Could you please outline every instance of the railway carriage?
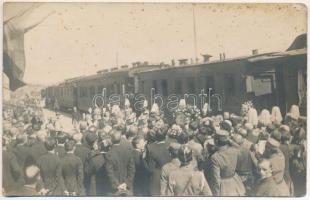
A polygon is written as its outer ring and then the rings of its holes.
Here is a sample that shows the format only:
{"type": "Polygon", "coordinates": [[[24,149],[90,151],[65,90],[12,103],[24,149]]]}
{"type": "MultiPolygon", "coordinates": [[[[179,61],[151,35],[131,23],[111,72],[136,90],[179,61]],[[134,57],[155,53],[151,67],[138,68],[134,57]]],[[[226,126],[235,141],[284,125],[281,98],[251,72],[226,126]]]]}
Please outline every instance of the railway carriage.
{"type": "Polygon", "coordinates": [[[287,112],[289,107],[294,104],[301,106],[301,113],[306,116],[306,96],[307,60],[306,35],[300,35],[286,52],[259,54],[255,51],[254,55],[230,59],[226,59],[221,56],[221,60],[215,61],[211,61],[207,60],[203,63],[193,64],[187,64],[184,59],[180,61],[180,65],[175,66],[174,62],[170,65],[161,64],[157,65],[149,65],[146,63],[134,63],[132,67],[124,66],[119,69],[103,70],[94,75],[75,78],[66,81],[58,85],[47,88],[46,93],[47,97],[57,99],[61,107],[71,107],[76,106],[81,110],[85,111],[91,106],[93,106],[93,99],[96,94],[102,94],[105,87],[105,96],[109,97],[113,94],[142,94],[149,102],[159,100],[155,98],[151,99],[152,95],[160,95],[164,101],[163,111],[167,112],[167,103],[172,95],[182,98],[186,98],[188,103],[193,104],[194,102],[197,106],[202,105],[201,99],[202,91],[204,95],[207,95],[204,102],[209,103],[213,111],[227,111],[239,114],[241,104],[245,101],[251,100],[259,111],[264,108],[271,109],[272,106],[278,105],[283,113],[287,112]]]}

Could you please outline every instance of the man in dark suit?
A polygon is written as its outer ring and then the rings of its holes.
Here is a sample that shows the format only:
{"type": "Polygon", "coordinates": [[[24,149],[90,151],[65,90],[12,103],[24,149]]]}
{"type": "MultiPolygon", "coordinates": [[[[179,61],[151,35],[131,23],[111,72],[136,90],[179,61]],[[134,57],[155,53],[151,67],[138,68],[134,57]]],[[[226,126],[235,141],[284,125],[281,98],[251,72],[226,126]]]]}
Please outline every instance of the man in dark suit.
{"type": "Polygon", "coordinates": [[[73,135],[73,139],[74,139],[76,143],[75,148],[74,154],[80,158],[83,164],[85,163],[85,160],[87,156],[90,152],[91,150],[84,145],[83,146],[82,141],[83,135],[81,133],[77,133],[73,135]]]}
{"type": "Polygon", "coordinates": [[[112,145],[109,137],[101,137],[101,141],[98,144],[98,150],[94,149],[89,153],[85,163],[85,169],[84,167],[85,175],[85,176],[89,177],[89,191],[88,195],[105,196],[107,196],[109,191],[110,191],[106,169],[105,167],[106,163],[106,155],[112,145]]]}
{"type": "Polygon", "coordinates": [[[17,190],[21,188],[21,181],[19,184],[19,181],[22,177],[22,172],[18,163],[15,155],[11,150],[7,149],[6,139],[2,137],[2,143],[3,147],[2,148],[3,152],[2,156],[2,164],[3,162],[2,169],[2,173],[3,177],[2,180],[3,180],[2,184],[4,191],[5,195],[10,195],[14,193],[15,192],[11,192],[17,189],[17,190]]]}
{"type": "Polygon", "coordinates": [[[75,196],[83,194],[84,191],[83,186],[83,177],[84,179],[83,170],[83,166],[82,162],[80,158],[74,155],[75,145],[75,141],[71,140],[68,140],[65,144],[65,149],[66,153],[62,159],[61,158],[61,163],[62,173],[64,181],[64,186],[63,191],[65,195],[70,196],[75,196]]]}
{"type": "Polygon", "coordinates": [[[51,138],[48,138],[45,142],[45,146],[48,152],[40,157],[37,162],[37,164],[41,172],[42,176],[43,185],[43,189],[42,189],[46,195],[62,195],[63,181],[63,180],[61,172],[61,164],[60,160],[56,154],[55,153],[55,149],[56,143],[55,139],[51,138]]]}
{"type": "Polygon", "coordinates": [[[14,151],[15,156],[16,154],[17,161],[21,170],[22,170],[22,176],[23,182],[25,177],[24,171],[27,166],[26,165],[26,161],[29,156],[29,148],[26,144],[27,140],[27,136],[24,134],[18,134],[16,140],[16,145],[13,151],[14,151]]]}
{"type": "Polygon", "coordinates": [[[57,137],[57,146],[55,148],[56,155],[60,158],[63,158],[64,157],[66,153],[65,148],[65,144],[67,137],[67,135],[66,134],[62,132],[58,132],[57,137]]]}
{"type": "Polygon", "coordinates": [[[47,133],[43,130],[41,130],[36,133],[37,142],[32,146],[31,145],[30,152],[29,163],[35,164],[39,158],[43,155],[47,153],[46,147],[45,147],[44,143],[47,137],[47,133]]]}
{"type": "Polygon", "coordinates": [[[106,158],[106,168],[107,174],[111,188],[111,194],[114,195],[125,195],[123,194],[131,195],[132,191],[133,181],[135,173],[135,165],[133,157],[132,151],[128,151],[127,145],[121,144],[121,140],[122,134],[120,131],[112,129],[111,134],[111,140],[113,144],[111,150],[107,153],[106,158]]]}
{"type": "Polygon", "coordinates": [[[136,196],[149,196],[149,173],[146,169],[144,165],[142,155],[145,149],[145,141],[143,135],[138,135],[133,138],[132,143],[134,149],[133,151],[133,155],[135,163],[135,167],[136,171],[135,173],[133,189],[135,197],[136,196]]]}
{"type": "Polygon", "coordinates": [[[171,161],[171,158],[168,150],[169,146],[169,144],[165,142],[166,136],[166,132],[164,128],[156,127],[152,129],[155,131],[155,136],[156,142],[150,144],[146,146],[146,149],[144,157],[144,163],[147,170],[151,173],[150,180],[150,195],[153,196],[160,196],[160,180],[162,171],[162,167],[167,163],[171,161]]]}

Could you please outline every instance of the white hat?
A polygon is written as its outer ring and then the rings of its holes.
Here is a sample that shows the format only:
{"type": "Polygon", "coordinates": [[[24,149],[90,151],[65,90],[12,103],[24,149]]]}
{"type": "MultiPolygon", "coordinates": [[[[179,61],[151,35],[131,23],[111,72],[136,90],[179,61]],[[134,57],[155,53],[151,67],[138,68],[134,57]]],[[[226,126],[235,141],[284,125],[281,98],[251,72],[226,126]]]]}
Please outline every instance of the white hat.
{"type": "Polygon", "coordinates": [[[148,102],[149,101],[145,100],[144,99],[143,108],[147,108],[148,104],[148,102]]]}
{"type": "Polygon", "coordinates": [[[272,109],[271,114],[271,120],[274,122],[281,122],[283,120],[281,112],[278,106],[274,106],[272,109]]]}
{"type": "Polygon", "coordinates": [[[300,116],[299,107],[296,105],[292,105],[290,111],[291,116],[292,118],[297,120],[300,116]]]}
{"type": "Polygon", "coordinates": [[[186,102],[185,99],[181,99],[179,103],[179,106],[185,107],[186,106],[186,102]]]}
{"type": "Polygon", "coordinates": [[[152,105],[151,112],[152,113],[160,114],[159,113],[159,107],[157,103],[155,103],[152,105]]]}
{"type": "Polygon", "coordinates": [[[124,105],[126,106],[130,106],[130,103],[128,99],[126,97],[124,105]]]}

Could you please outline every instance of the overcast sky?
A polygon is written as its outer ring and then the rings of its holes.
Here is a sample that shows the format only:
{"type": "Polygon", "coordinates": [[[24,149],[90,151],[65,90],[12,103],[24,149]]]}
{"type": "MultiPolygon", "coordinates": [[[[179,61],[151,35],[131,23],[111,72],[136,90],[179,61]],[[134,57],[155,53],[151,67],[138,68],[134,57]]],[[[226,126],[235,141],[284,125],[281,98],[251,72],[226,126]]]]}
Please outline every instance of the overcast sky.
{"type": "MultiPolygon", "coordinates": [[[[116,66],[116,54],[118,54],[118,66],[138,61],[147,61],[154,64],[162,62],[171,63],[171,59],[194,58],[193,11],[194,6],[196,21],[197,43],[198,55],[206,53],[213,55],[212,60],[218,60],[220,53],[225,52],[227,58],[250,55],[253,49],[258,49],[259,53],[278,51],[285,51],[297,36],[306,32],[306,8],[296,4],[287,5],[247,4],[203,4],[159,3],[155,4],[113,3],[44,3],[26,19],[30,21],[44,13],[49,13],[52,9],[56,12],[47,18],[43,23],[26,33],[25,38],[26,68],[24,79],[27,83],[49,84],[77,76],[92,74],[99,70],[116,66]]],[[[4,6],[4,20],[32,5],[19,3],[11,3],[4,6]]]]}

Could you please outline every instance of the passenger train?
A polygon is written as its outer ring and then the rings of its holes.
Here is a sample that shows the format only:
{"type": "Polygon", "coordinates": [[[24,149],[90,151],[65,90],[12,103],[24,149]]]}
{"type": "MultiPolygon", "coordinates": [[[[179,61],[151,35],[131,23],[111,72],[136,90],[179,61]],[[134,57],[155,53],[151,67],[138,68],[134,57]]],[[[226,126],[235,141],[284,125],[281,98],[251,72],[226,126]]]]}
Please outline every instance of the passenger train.
{"type": "MultiPolygon", "coordinates": [[[[161,97],[160,101],[167,101],[171,100],[171,94],[176,98],[187,98],[187,103],[194,103],[199,106],[203,101],[208,103],[213,106],[211,110],[233,112],[239,114],[242,102],[252,100],[258,111],[264,108],[270,109],[273,105],[278,105],[283,113],[287,112],[291,105],[295,104],[300,106],[301,114],[306,115],[307,59],[306,33],[297,37],[289,48],[283,52],[276,52],[260,54],[256,51],[251,54],[253,55],[229,59],[222,56],[220,60],[210,61],[210,56],[205,54],[203,63],[190,63],[185,59],[180,59],[177,66],[173,60],[170,65],[162,63],[157,65],[151,65],[146,62],[142,63],[139,62],[133,63],[132,67],[126,66],[109,70],[103,70],[99,71],[94,75],[79,77],[67,80],[59,84],[47,87],[42,92],[51,105],[56,98],[61,108],[71,108],[75,106],[82,111],[87,111],[88,108],[93,106],[94,95],[103,93],[108,97],[114,94],[132,96],[131,102],[134,104],[134,100],[141,100],[136,96],[143,94],[146,99],[150,102],[149,106],[158,99],[151,97],[161,97]],[[206,96],[205,101],[200,98],[202,93],[206,96]]],[[[103,100],[101,103],[106,105],[110,102],[103,100]]],[[[167,107],[163,107],[163,111],[167,112],[167,107]]]]}

